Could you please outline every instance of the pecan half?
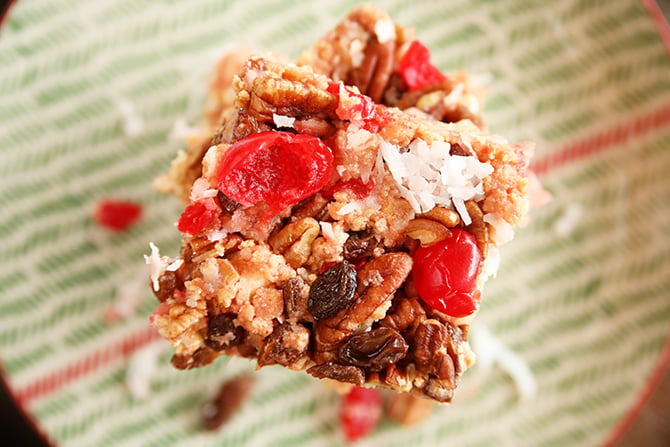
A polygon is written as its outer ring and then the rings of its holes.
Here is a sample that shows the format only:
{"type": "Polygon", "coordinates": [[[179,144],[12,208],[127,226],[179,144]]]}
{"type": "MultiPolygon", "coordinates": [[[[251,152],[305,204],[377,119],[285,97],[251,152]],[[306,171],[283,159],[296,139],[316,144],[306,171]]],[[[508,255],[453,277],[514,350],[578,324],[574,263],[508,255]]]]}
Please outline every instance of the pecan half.
{"type": "Polygon", "coordinates": [[[419,372],[432,375],[451,388],[455,388],[456,369],[454,363],[453,357],[455,354],[454,338],[459,336],[456,329],[450,325],[446,325],[434,319],[427,319],[417,327],[414,338],[414,357],[416,368],[419,372]]]}
{"type": "Polygon", "coordinates": [[[429,219],[433,221],[438,222],[448,228],[454,228],[460,224],[460,216],[456,211],[442,207],[436,206],[421,215],[422,218],[429,219]]]}
{"type": "Polygon", "coordinates": [[[406,356],[408,350],[408,346],[400,333],[388,327],[381,327],[370,331],[352,336],[341,345],[338,351],[338,360],[343,364],[352,365],[361,367],[370,372],[378,372],[387,367],[395,363],[406,356]]]}
{"type": "Polygon", "coordinates": [[[478,247],[482,253],[483,257],[486,257],[489,237],[487,225],[484,221],[484,213],[477,203],[473,201],[469,201],[465,203],[467,211],[472,221],[472,223],[465,228],[469,232],[475,237],[478,247]]]}
{"type": "Polygon", "coordinates": [[[303,265],[309,257],[312,244],[320,232],[320,225],[316,220],[310,217],[305,217],[287,225],[270,238],[269,242],[275,252],[283,254],[287,261],[293,268],[297,268],[303,265]]]}
{"type": "Polygon", "coordinates": [[[406,230],[406,234],[411,238],[419,240],[422,246],[428,246],[433,245],[449,237],[451,233],[447,227],[438,222],[429,219],[415,218],[408,223],[406,230]]]}
{"type": "Polygon", "coordinates": [[[358,386],[362,386],[365,381],[365,376],[362,369],[355,366],[345,365],[341,365],[331,361],[310,367],[306,372],[315,377],[320,379],[325,378],[332,379],[341,382],[351,383],[358,386]]]}
{"type": "Polygon", "coordinates": [[[414,324],[418,324],[426,318],[426,313],[418,298],[407,298],[400,301],[392,313],[387,314],[380,323],[380,325],[392,328],[400,332],[404,331],[414,324]]]}

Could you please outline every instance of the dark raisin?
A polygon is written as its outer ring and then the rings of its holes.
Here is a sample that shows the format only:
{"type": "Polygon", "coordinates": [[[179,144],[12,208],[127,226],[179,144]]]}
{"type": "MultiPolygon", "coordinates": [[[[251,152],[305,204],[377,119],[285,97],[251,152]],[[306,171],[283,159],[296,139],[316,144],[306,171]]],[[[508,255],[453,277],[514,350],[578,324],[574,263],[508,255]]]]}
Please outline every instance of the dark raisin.
{"type": "Polygon", "coordinates": [[[234,324],[235,315],[230,313],[223,313],[209,318],[209,320],[205,344],[214,350],[219,351],[233,347],[240,344],[244,335],[244,329],[234,324]]]}
{"type": "Polygon", "coordinates": [[[353,264],[357,264],[362,261],[371,256],[374,250],[377,245],[377,241],[372,234],[366,231],[359,232],[351,232],[349,237],[345,242],[343,248],[344,259],[353,264]]]}
{"type": "Polygon", "coordinates": [[[408,345],[400,333],[388,327],[381,327],[376,329],[353,336],[341,345],[338,351],[338,357],[341,363],[356,366],[362,367],[371,372],[378,372],[387,367],[395,363],[406,356],[408,349],[408,345]]]}
{"type": "Polygon", "coordinates": [[[194,353],[190,355],[174,354],[171,360],[172,365],[176,368],[182,370],[188,370],[193,368],[205,366],[211,364],[219,354],[206,346],[202,347],[197,349],[194,353]]]}
{"type": "Polygon", "coordinates": [[[167,299],[172,297],[175,290],[177,288],[178,282],[176,273],[172,271],[166,271],[158,278],[158,283],[159,287],[158,290],[154,290],[154,294],[160,302],[165,302],[167,299]]]}
{"type": "Polygon", "coordinates": [[[217,197],[220,204],[223,209],[230,213],[232,213],[238,209],[241,205],[241,204],[233,200],[228,197],[222,192],[218,191],[217,197]]]}
{"type": "Polygon", "coordinates": [[[242,376],[230,380],[223,383],[214,399],[203,407],[202,414],[202,421],[205,429],[210,430],[216,430],[233,416],[245,400],[251,390],[253,383],[253,378],[250,376],[242,376]]]}
{"type": "Polygon", "coordinates": [[[357,275],[355,267],[346,261],[342,261],[325,270],[313,283],[309,294],[308,307],[311,314],[317,319],[323,319],[331,317],[341,310],[347,308],[353,302],[357,284],[357,275]]]}
{"type": "Polygon", "coordinates": [[[263,346],[260,351],[257,362],[260,367],[274,364],[278,364],[284,366],[288,366],[298,360],[306,353],[309,346],[310,332],[304,326],[300,325],[283,324],[275,329],[271,335],[267,337],[263,346]]]}
{"type": "Polygon", "coordinates": [[[362,386],[365,381],[365,376],[363,370],[359,367],[347,365],[341,365],[334,362],[328,362],[310,367],[306,372],[315,377],[320,379],[327,378],[342,382],[351,383],[358,386],[362,386]]]}

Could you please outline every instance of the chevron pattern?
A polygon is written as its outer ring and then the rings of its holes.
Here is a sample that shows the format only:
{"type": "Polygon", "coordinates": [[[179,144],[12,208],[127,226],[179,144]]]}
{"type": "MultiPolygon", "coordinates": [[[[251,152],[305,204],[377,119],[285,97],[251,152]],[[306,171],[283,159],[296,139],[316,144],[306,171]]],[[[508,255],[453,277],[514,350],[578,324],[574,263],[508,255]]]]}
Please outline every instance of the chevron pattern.
{"type": "MultiPolygon", "coordinates": [[[[224,430],[214,434],[200,430],[199,408],[224,379],[254,369],[243,359],[220,360],[210,367],[183,373],[169,365],[170,347],[164,346],[149,398],[134,400],[124,384],[129,357],[147,343],[160,343],[146,326],[155,302],[147,286],[131,318],[110,324],[104,321],[105,310],[114,303],[119,284],[142,280],[149,240],[168,254],[177,252],[179,235],[172,225],[180,211],[176,199],[153,193],[149,183],[165,169],[182,144],[167,138],[176,117],[196,124],[201,114],[207,76],[217,57],[234,46],[245,45],[294,57],[348,11],[357,1],[205,0],[200,2],[101,0],[95,2],[34,0],[15,3],[0,33],[0,255],[0,358],[15,394],[55,444],[71,446],[145,446],[176,445],[223,446],[333,446],[343,444],[336,423],[338,397],[308,376],[272,367],[256,372],[257,382],[249,401],[224,430]],[[92,209],[101,197],[128,198],[144,205],[144,219],[124,234],[109,234],[91,222],[92,209]],[[125,136],[119,103],[130,102],[144,123],[137,137],[125,136]]],[[[479,320],[527,362],[539,383],[536,400],[520,402],[510,379],[495,368],[478,394],[457,396],[455,404],[436,410],[424,425],[410,430],[386,423],[359,445],[559,446],[601,444],[640,394],[670,330],[670,201],[670,82],[668,53],[646,8],[640,1],[536,0],[421,2],[390,0],[376,2],[401,24],[415,26],[417,36],[431,48],[435,64],[447,70],[463,68],[489,82],[485,117],[492,131],[516,140],[537,141],[536,159],[543,183],[556,197],[552,203],[533,212],[532,220],[503,251],[503,263],[497,278],[489,283],[479,320]],[[555,223],[576,203],[584,212],[568,235],[555,231],[555,223]]]]}

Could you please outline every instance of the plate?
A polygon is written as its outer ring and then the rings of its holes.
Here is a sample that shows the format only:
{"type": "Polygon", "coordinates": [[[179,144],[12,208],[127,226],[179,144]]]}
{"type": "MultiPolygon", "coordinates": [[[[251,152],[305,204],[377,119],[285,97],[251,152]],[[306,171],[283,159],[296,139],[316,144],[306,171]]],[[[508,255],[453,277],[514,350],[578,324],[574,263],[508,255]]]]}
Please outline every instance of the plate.
{"type": "MultiPolygon", "coordinates": [[[[175,123],[196,124],[200,119],[207,79],[218,56],[241,45],[294,57],[344,15],[356,1],[162,1],[102,0],[94,2],[33,0],[14,3],[0,34],[0,305],[0,357],[12,395],[51,442],[65,446],[170,445],[339,445],[344,441],[337,426],[338,396],[306,375],[272,367],[256,372],[257,382],[247,402],[224,429],[211,434],[200,429],[200,409],[223,380],[254,369],[250,361],[220,359],[211,367],[186,372],[174,370],[169,362],[171,351],[147,323],[156,301],[147,285],[144,257],[152,240],[167,254],[176,254],[180,237],[173,224],[180,212],[177,200],[152,191],[150,184],[185,144],[174,135],[175,123]],[[127,231],[112,234],[90,219],[97,203],[104,198],[132,200],[143,205],[142,219],[127,231]]],[[[463,68],[489,84],[484,115],[490,129],[515,141],[536,141],[535,170],[554,200],[532,212],[530,221],[502,251],[503,263],[496,279],[488,283],[477,331],[501,346],[532,373],[530,388],[520,388],[504,362],[467,374],[453,404],[439,408],[419,427],[403,428],[386,421],[358,445],[558,446],[607,444],[618,436],[668,361],[670,266],[670,61],[667,44],[669,34],[656,5],[649,1],[623,0],[615,2],[507,0],[502,2],[453,0],[449,2],[387,0],[376,2],[400,24],[415,27],[417,37],[431,49],[435,64],[446,70],[463,68]]]]}

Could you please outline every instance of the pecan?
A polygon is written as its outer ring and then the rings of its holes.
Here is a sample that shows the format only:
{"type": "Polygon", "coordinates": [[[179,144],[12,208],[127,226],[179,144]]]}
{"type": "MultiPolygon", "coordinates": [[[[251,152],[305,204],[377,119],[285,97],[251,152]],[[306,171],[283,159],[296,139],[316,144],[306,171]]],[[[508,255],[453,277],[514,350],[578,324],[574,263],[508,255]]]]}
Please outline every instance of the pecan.
{"type": "Polygon", "coordinates": [[[205,406],[202,411],[202,421],[205,429],[210,430],[215,430],[231,418],[233,414],[237,411],[247,397],[252,388],[253,380],[252,376],[246,375],[224,382],[221,386],[215,398],[205,406]]]}
{"type": "Polygon", "coordinates": [[[397,391],[408,392],[412,387],[412,382],[409,377],[407,372],[404,367],[400,367],[396,364],[390,366],[384,371],[383,382],[388,386],[397,391]]]}
{"type": "Polygon", "coordinates": [[[341,341],[355,333],[360,332],[370,327],[374,321],[381,319],[390,305],[394,294],[402,284],[411,270],[412,262],[411,256],[405,253],[399,252],[385,254],[368,262],[358,273],[358,284],[355,301],[348,309],[344,309],[327,319],[318,321],[315,328],[316,351],[317,357],[321,359],[334,356],[333,351],[341,341]]]}
{"type": "Polygon", "coordinates": [[[432,375],[436,377],[445,384],[455,389],[456,369],[454,359],[456,347],[454,344],[459,335],[459,331],[450,325],[446,325],[434,319],[427,319],[418,326],[415,333],[414,342],[414,358],[416,367],[419,372],[432,375]]]}
{"type": "Polygon", "coordinates": [[[312,319],[311,315],[308,310],[307,304],[309,295],[309,288],[299,276],[290,279],[282,285],[282,291],[284,302],[284,308],[288,322],[293,323],[300,321],[311,321],[312,319]]]}
{"type": "Polygon", "coordinates": [[[427,212],[421,215],[422,218],[429,219],[433,221],[438,222],[448,228],[453,228],[459,225],[460,221],[460,216],[456,211],[448,209],[443,207],[435,206],[427,212]]]}
{"type": "Polygon", "coordinates": [[[355,366],[345,365],[341,365],[331,361],[310,367],[306,372],[315,377],[320,379],[327,378],[342,382],[351,383],[358,386],[362,386],[366,380],[362,369],[355,366]]]}
{"type": "Polygon", "coordinates": [[[314,282],[310,290],[308,304],[308,309],[315,319],[325,319],[331,317],[340,311],[349,307],[353,300],[357,285],[356,271],[353,265],[345,261],[342,261],[325,270],[314,282]]]}
{"type": "Polygon", "coordinates": [[[477,203],[473,201],[469,201],[465,203],[467,211],[472,221],[472,223],[465,228],[469,232],[475,237],[478,247],[482,253],[482,255],[485,259],[487,252],[488,240],[489,238],[487,225],[484,221],[484,213],[477,203]]]}
{"type": "Polygon", "coordinates": [[[311,246],[318,235],[320,231],[319,223],[314,219],[310,217],[304,217],[286,226],[270,238],[269,242],[275,252],[283,254],[287,261],[293,268],[297,268],[303,265],[307,260],[311,252],[311,246]]]}
{"type": "Polygon", "coordinates": [[[387,314],[380,323],[381,326],[390,327],[400,332],[404,331],[413,325],[422,322],[426,317],[426,313],[423,307],[417,298],[407,298],[400,301],[392,313],[387,314]]]}
{"type": "Polygon", "coordinates": [[[338,360],[343,364],[352,365],[362,367],[367,371],[372,372],[378,372],[387,367],[395,363],[406,356],[408,349],[408,345],[400,334],[396,331],[387,327],[381,327],[371,331],[358,334],[351,337],[342,344],[338,351],[338,360]]]}
{"type": "Polygon", "coordinates": [[[207,333],[205,340],[205,344],[216,351],[221,351],[228,348],[239,345],[242,341],[245,332],[243,328],[234,324],[235,314],[229,313],[223,313],[209,318],[207,333]]]}
{"type": "Polygon", "coordinates": [[[194,368],[205,366],[212,363],[218,355],[218,353],[206,346],[202,346],[191,354],[179,354],[175,353],[171,358],[171,362],[174,367],[181,370],[188,370],[194,368]]]}
{"type": "Polygon", "coordinates": [[[434,378],[430,378],[427,383],[422,389],[422,392],[427,396],[439,402],[444,403],[450,402],[452,400],[454,392],[454,387],[448,382],[434,378]]]}
{"type": "Polygon", "coordinates": [[[394,421],[405,426],[410,426],[418,424],[424,421],[430,414],[435,404],[430,400],[418,397],[408,393],[394,393],[389,397],[388,410],[388,416],[394,421]]]}
{"type": "Polygon", "coordinates": [[[327,204],[329,203],[328,199],[324,198],[319,192],[298,203],[292,210],[292,217],[296,219],[301,219],[306,217],[310,217],[319,220],[324,220],[324,218],[327,213],[327,204]]]}
{"type": "Polygon", "coordinates": [[[310,339],[310,333],[308,329],[301,325],[297,324],[283,324],[276,328],[271,335],[267,337],[263,346],[260,350],[257,363],[259,367],[275,364],[279,364],[285,366],[290,366],[306,355],[310,339]]]}
{"type": "Polygon", "coordinates": [[[406,230],[407,235],[411,238],[419,240],[422,246],[428,246],[433,245],[449,237],[451,234],[447,227],[438,222],[429,219],[415,218],[408,223],[406,230]]]}
{"type": "Polygon", "coordinates": [[[362,93],[368,95],[376,102],[380,102],[392,74],[395,55],[396,42],[394,38],[381,44],[375,36],[371,36],[368,41],[365,50],[362,64],[351,72],[346,84],[357,86],[362,93]]]}

